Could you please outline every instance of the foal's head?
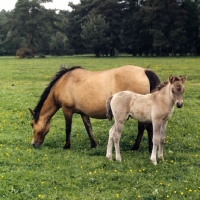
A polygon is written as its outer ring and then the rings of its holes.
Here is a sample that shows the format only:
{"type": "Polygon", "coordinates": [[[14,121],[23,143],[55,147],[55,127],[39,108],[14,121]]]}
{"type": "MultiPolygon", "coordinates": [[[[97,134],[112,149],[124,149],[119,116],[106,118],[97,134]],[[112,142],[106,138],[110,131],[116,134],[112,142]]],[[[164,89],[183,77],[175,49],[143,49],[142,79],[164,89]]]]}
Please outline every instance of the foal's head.
{"type": "Polygon", "coordinates": [[[187,77],[187,76],[182,77],[182,78],[175,76],[170,75],[169,77],[170,89],[171,94],[177,108],[181,108],[183,104],[182,95],[184,91],[184,87],[183,83],[186,81],[187,77]]]}
{"type": "Polygon", "coordinates": [[[31,122],[31,125],[33,129],[34,135],[31,143],[33,146],[34,147],[40,147],[43,142],[46,135],[49,131],[50,127],[50,121],[48,121],[45,123],[44,124],[43,120],[39,120],[39,119],[37,120],[34,118],[35,114],[33,110],[29,109],[29,110],[33,116],[33,118],[31,122]]]}

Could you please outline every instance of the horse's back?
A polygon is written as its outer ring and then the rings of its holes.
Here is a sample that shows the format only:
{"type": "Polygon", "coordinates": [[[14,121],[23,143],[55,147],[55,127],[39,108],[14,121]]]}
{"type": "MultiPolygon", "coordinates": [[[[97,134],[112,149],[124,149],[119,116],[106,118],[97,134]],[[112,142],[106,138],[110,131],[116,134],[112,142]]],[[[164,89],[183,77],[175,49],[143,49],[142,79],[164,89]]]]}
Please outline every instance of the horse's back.
{"type": "Polygon", "coordinates": [[[58,82],[55,87],[55,95],[56,101],[63,105],[74,109],[74,112],[83,113],[91,117],[98,118],[106,118],[106,101],[108,97],[112,94],[125,90],[133,91],[142,94],[146,94],[150,92],[149,81],[145,73],[145,69],[140,67],[128,65],[123,67],[115,68],[103,71],[90,71],[83,69],[77,69],[65,74],[58,82]]]}

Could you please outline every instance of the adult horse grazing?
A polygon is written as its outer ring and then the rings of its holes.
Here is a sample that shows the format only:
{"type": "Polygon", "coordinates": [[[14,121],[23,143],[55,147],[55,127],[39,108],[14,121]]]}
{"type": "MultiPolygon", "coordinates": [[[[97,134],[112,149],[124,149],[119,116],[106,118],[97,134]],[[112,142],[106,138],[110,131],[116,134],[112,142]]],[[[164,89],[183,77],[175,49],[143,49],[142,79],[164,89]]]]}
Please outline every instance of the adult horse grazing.
{"type": "Polygon", "coordinates": [[[110,121],[114,115],[115,122],[109,132],[109,137],[106,156],[108,159],[112,159],[112,147],[114,142],[116,154],[116,160],[121,161],[120,149],[119,148],[119,143],[123,126],[127,118],[131,117],[139,121],[144,122],[152,122],[153,126],[153,147],[151,155],[151,160],[153,164],[157,165],[156,155],[158,146],[158,158],[163,159],[163,147],[165,138],[165,134],[166,126],[168,120],[171,116],[173,112],[175,104],[177,108],[181,108],[183,104],[182,95],[184,91],[184,87],[183,84],[186,80],[186,76],[181,78],[174,76],[169,76],[169,79],[158,87],[156,91],[150,94],[143,95],[139,94],[129,91],[123,91],[115,94],[109,97],[107,101],[107,116],[110,121]]]}
{"type": "MultiPolygon", "coordinates": [[[[160,82],[158,76],[153,71],[135,66],[128,65],[122,67],[101,71],[92,72],[79,67],[66,68],[62,67],[49,84],[42,94],[38,103],[34,110],[29,109],[33,117],[31,124],[34,132],[34,136],[32,140],[32,144],[34,147],[38,147],[43,143],[44,139],[50,128],[50,120],[54,114],[58,111],[59,108],[62,108],[66,123],[66,142],[64,148],[69,150],[70,146],[70,137],[72,122],[72,117],[74,113],[80,114],[84,123],[86,129],[89,136],[92,148],[97,146],[97,144],[93,137],[92,128],[89,117],[100,119],[106,118],[106,101],[110,94],[116,93],[120,91],[127,90],[133,91],[142,94],[150,93],[160,82]]],[[[143,132],[145,127],[148,131],[149,137],[149,152],[152,148],[152,126],[145,126],[139,122],[139,132],[133,149],[138,149],[143,132]]]]}

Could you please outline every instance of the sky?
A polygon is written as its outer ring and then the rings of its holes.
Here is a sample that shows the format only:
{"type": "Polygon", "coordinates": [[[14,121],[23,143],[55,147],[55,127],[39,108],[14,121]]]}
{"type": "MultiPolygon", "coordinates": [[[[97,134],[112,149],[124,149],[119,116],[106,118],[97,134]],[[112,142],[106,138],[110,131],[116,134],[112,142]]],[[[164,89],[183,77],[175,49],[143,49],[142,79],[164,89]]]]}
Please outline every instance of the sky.
{"type": "MultiPolygon", "coordinates": [[[[70,10],[70,7],[68,7],[68,3],[70,2],[74,2],[72,3],[76,4],[80,2],[80,0],[53,0],[53,3],[48,3],[42,4],[46,7],[44,8],[51,9],[55,9],[66,10],[70,10]]],[[[0,12],[3,9],[7,11],[9,11],[13,9],[14,9],[15,5],[17,1],[18,0],[0,0],[0,12]]]]}

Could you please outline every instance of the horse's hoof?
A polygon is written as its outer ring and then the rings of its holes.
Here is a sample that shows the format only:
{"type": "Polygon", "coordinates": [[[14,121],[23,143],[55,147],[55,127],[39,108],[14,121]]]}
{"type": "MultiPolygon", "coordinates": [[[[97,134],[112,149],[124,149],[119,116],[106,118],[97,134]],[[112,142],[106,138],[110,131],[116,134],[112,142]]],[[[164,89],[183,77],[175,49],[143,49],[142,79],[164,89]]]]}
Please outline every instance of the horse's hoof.
{"type": "Polygon", "coordinates": [[[63,148],[65,150],[70,149],[71,145],[67,145],[65,144],[63,148]]]}
{"type": "Polygon", "coordinates": [[[139,147],[134,145],[131,149],[132,150],[139,150],[139,147]]]}
{"type": "Polygon", "coordinates": [[[151,155],[152,151],[152,148],[149,148],[149,152],[151,155]]]}
{"type": "Polygon", "coordinates": [[[94,148],[95,148],[99,145],[97,143],[93,143],[92,145],[91,143],[91,149],[94,148]]]}

